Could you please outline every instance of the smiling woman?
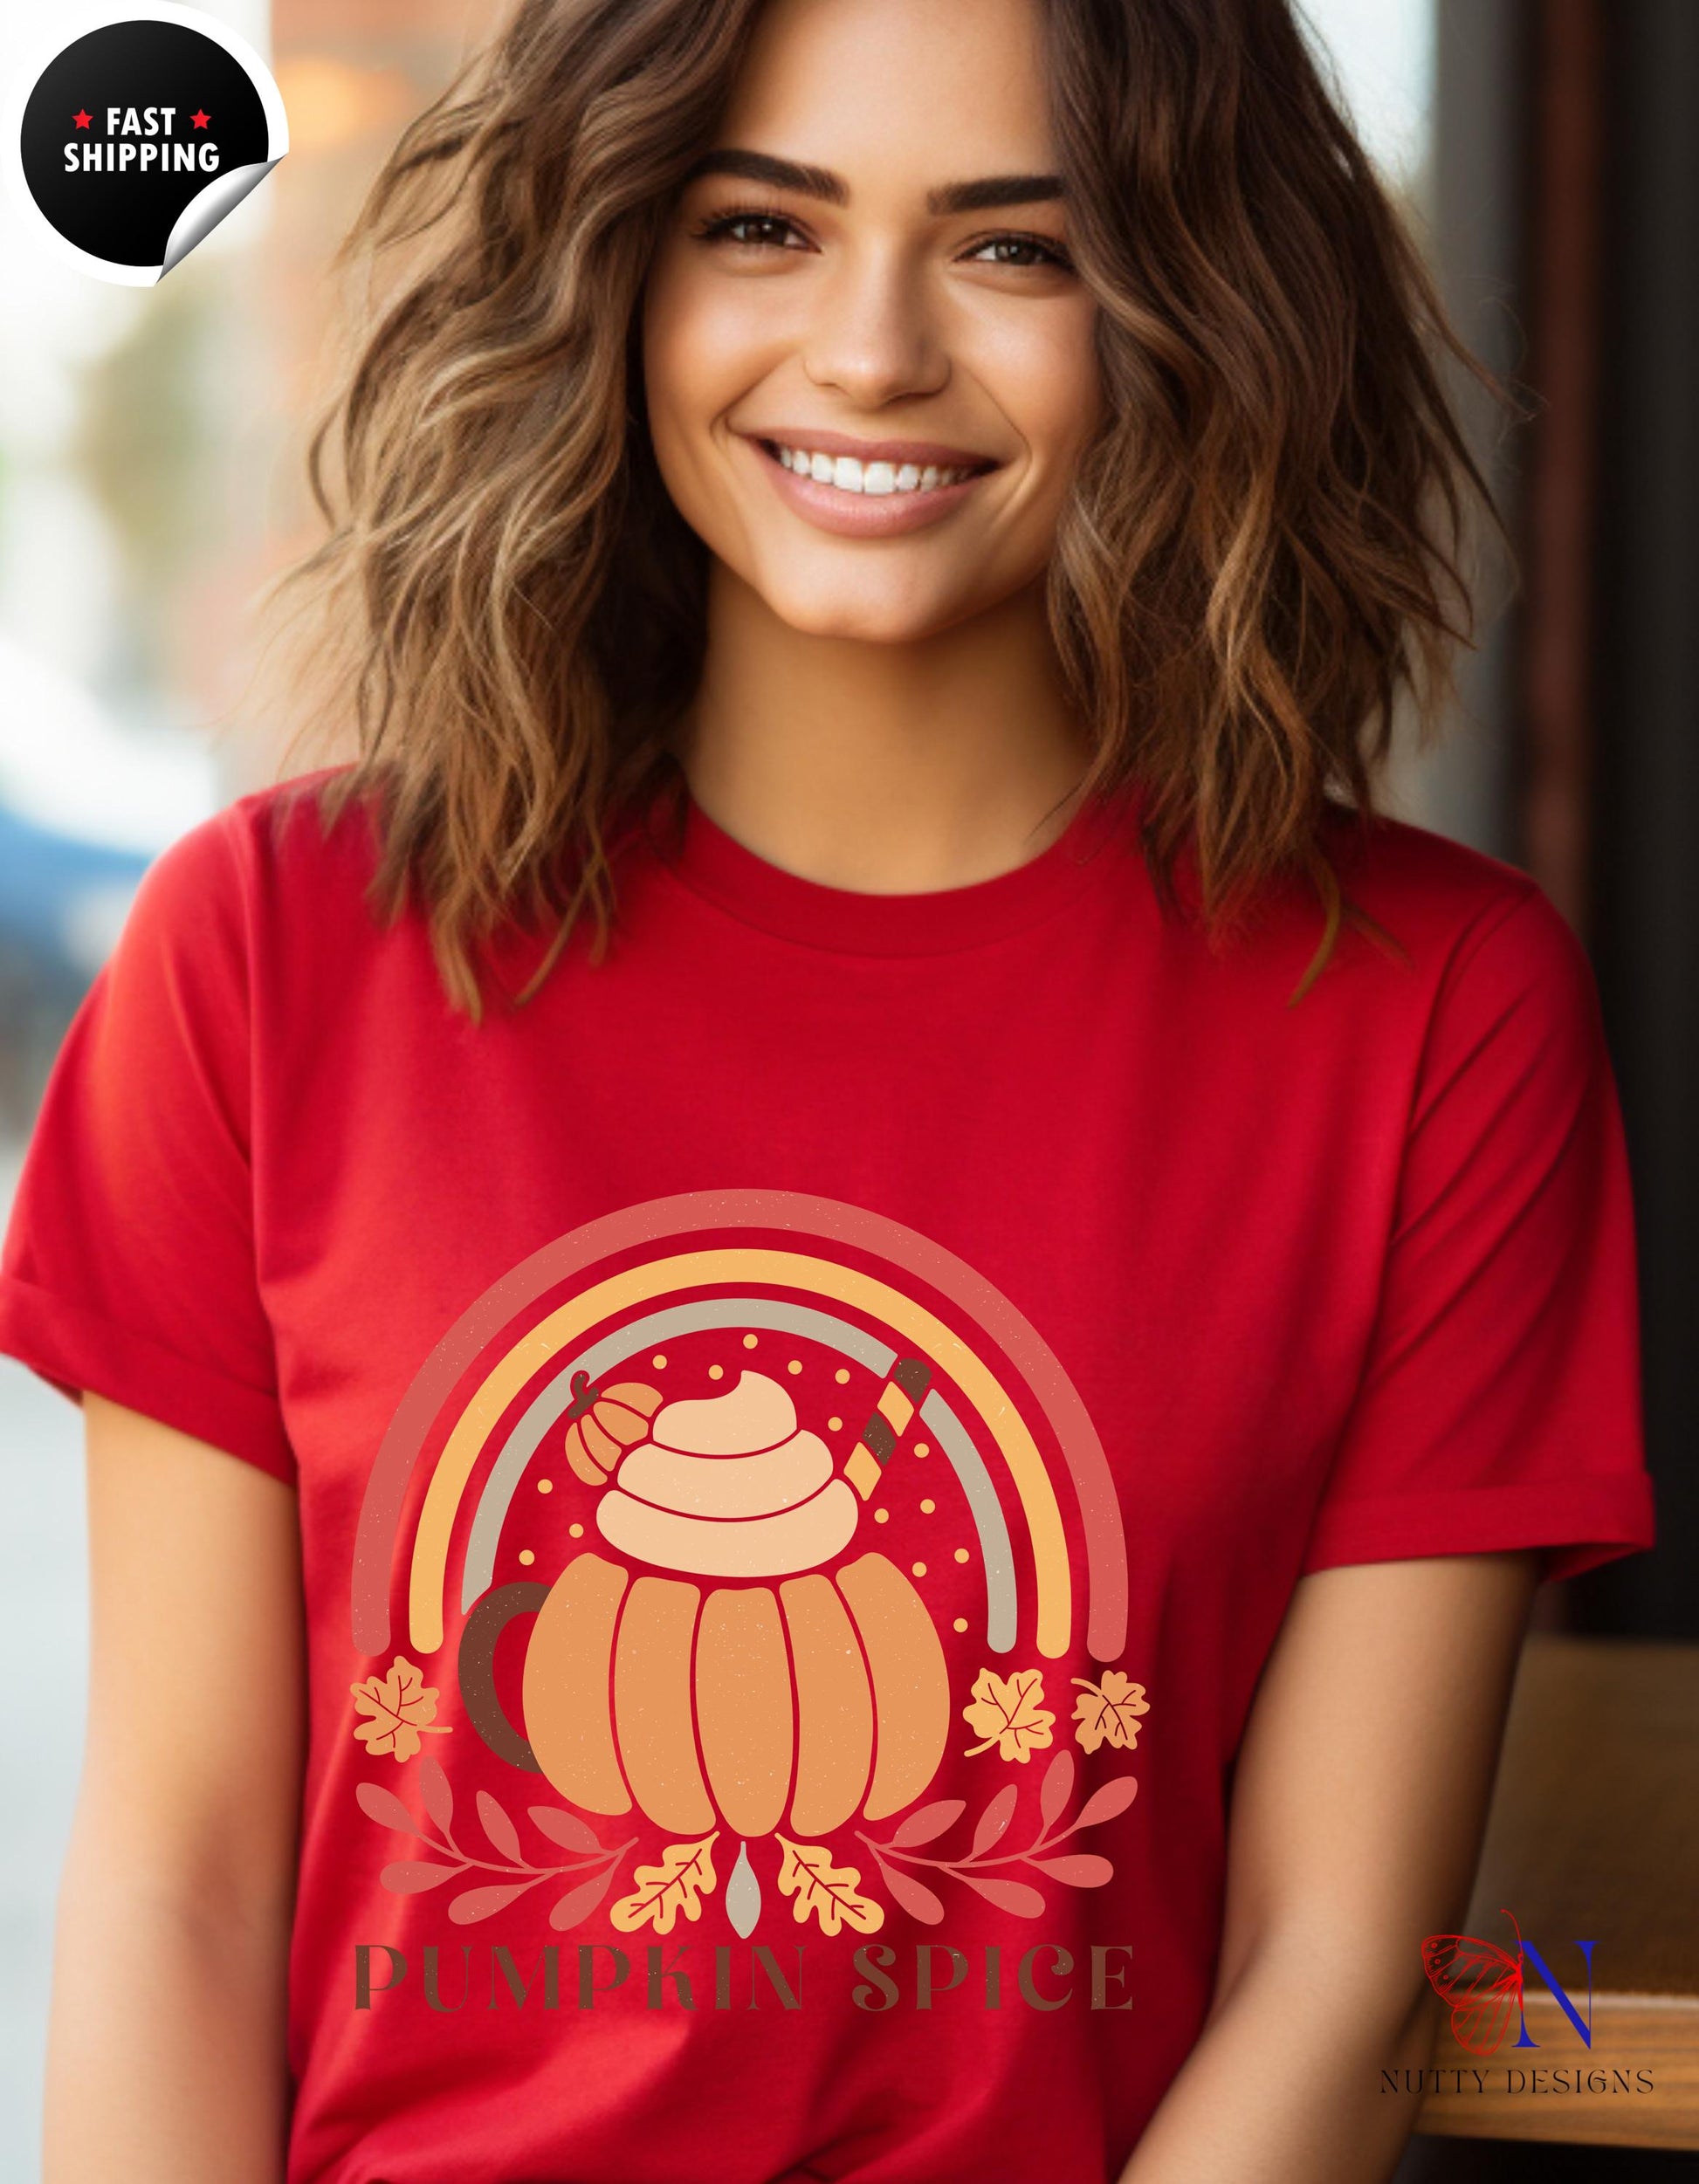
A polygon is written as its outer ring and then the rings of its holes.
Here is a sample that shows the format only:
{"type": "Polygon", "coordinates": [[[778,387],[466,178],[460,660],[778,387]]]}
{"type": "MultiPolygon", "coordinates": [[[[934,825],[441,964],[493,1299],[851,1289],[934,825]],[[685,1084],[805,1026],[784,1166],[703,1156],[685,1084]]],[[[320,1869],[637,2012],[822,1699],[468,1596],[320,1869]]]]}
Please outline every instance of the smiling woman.
{"type": "Polygon", "coordinates": [[[1632,1216],[1620,1127],[1585,957],[1525,877],[1368,808],[1393,702],[1463,615],[1455,553],[1471,480],[1436,377],[1446,342],[1422,274],[1281,0],[527,0],[477,72],[402,138],[360,231],[406,259],[318,450],[332,533],[308,567],[345,641],[358,758],[238,800],[156,862],[49,1087],[0,1280],[0,1340],[91,1409],[96,1608],[91,1746],[55,1990],[49,2184],[569,2177],[583,2184],[1383,2184],[1410,2119],[1377,2090],[1432,2039],[1421,1944],[1461,1920],[1530,1590],[1649,1540],[1636,1398],[1632,1216]],[[101,1997],[146,1981],[171,2007],[120,2017],[101,1997]]]}
{"type": "Polygon", "coordinates": [[[967,38],[948,7],[903,28],[903,79],[891,82],[891,22],[876,10],[844,10],[815,31],[815,74],[797,76],[802,49],[768,16],[718,133],[723,141],[696,161],[649,277],[644,368],[653,445],[671,498],[716,556],[792,627],[891,642],[971,616],[1043,577],[1066,494],[1101,416],[1103,395],[1091,337],[1097,306],[1068,255],[1063,183],[1055,171],[1035,14],[1006,5],[996,35],[967,38]],[[903,539],[904,547],[844,563],[833,538],[903,539]],[[831,95],[828,86],[877,76],[884,88],[865,108],[831,95]],[[828,159],[808,166],[766,148],[800,133],[828,159]],[[946,134],[925,118],[946,81],[960,116],[946,134]],[[937,180],[945,148],[966,168],[960,179],[937,180]],[[947,553],[923,532],[953,516],[947,553]],[[1023,42],[1033,47],[1025,68],[1006,65],[1023,42]],[[929,434],[897,429],[924,416],[929,434]]]}
{"type": "MultiPolygon", "coordinates": [[[[436,950],[458,1004],[481,1007],[470,948],[517,892],[562,936],[581,912],[608,930],[612,816],[665,784],[746,624],[856,642],[823,678],[862,717],[869,673],[919,693],[915,656],[867,654],[925,635],[927,659],[972,677],[977,739],[1036,707],[1057,733],[1083,797],[1143,783],[1142,839],[1160,885],[1187,855],[1197,901],[1224,931],[1279,874],[1305,874],[1324,913],[1313,974],[1349,915],[1323,834],[1330,797],[1366,808],[1405,683],[1432,709],[1469,608],[1457,556],[1475,476],[1441,393],[1437,357],[1457,350],[1422,268],[1283,4],[1179,0],[1148,8],[1014,0],[965,6],[534,3],[478,70],[412,126],[378,182],[350,247],[441,238],[378,326],[314,452],[331,536],[296,577],[331,613],[314,623],[314,668],[342,671],[363,754],[325,793],[328,813],[384,782],[389,815],[379,891],[392,904],[425,868],[436,950]],[[473,754],[461,731],[469,711],[486,723],[473,754]]],[[[820,842],[821,876],[867,877],[869,864],[820,842]]],[[[961,841],[958,877],[994,869],[1001,848],[961,841]]],[[[899,885],[928,876],[899,843],[899,885]]]]}

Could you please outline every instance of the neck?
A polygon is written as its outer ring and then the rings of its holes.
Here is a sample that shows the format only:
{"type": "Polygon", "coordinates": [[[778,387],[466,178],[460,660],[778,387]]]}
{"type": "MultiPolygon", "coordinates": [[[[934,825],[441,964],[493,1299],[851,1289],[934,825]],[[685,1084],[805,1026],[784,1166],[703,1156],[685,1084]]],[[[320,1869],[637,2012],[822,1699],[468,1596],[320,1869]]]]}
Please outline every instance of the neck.
{"type": "Polygon", "coordinates": [[[766,861],[817,883],[876,894],[966,887],[1028,862],[1059,835],[1078,807],[1077,788],[1090,760],[1087,737],[1068,704],[1044,615],[1042,585],[973,621],[913,642],[885,644],[800,633],[780,621],[749,587],[717,563],[711,576],[706,662],[696,700],[676,743],[694,801],[723,829],[766,861]]]}

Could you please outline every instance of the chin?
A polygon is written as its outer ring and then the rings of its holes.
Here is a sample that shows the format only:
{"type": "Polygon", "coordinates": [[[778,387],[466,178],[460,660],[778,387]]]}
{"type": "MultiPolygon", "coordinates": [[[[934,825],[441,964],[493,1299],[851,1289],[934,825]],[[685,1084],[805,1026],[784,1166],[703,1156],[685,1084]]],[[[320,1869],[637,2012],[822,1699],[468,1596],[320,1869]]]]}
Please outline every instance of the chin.
{"type": "Polygon", "coordinates": [[[898,644],[921,642],[977,611],[975,605],[954,600],[918,598],[913,592],[888,591],[883,587],[870,592],[854,586],[825,582],[805,586],[784,581],[757,587],[768,608],[788,628],[807,635],[875,644],[898,644]]]}

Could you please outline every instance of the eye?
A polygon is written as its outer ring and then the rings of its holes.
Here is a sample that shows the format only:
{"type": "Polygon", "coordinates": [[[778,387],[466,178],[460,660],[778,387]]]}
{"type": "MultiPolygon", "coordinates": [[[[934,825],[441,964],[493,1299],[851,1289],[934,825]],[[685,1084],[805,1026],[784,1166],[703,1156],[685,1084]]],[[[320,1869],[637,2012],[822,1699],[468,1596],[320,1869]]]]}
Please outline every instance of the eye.
{"type": "Polygon", "coordinates": [[[1071,272],[1072,263],[1056,244],[1032,234],[1008,232],[994,237],[973,247],[968,256],[978,262],[1021,268],[1049,265],[1071,272]]]}
{"type": "Polygon", "coordinates": [[[783,215],[769,211],[746,208],[728,209],[708,216],[691,230],[695,238],[706,243],[725,242],[741,249],[756,250],[794,247],[786,238],[799,235],[793,223],[783,215]]]}

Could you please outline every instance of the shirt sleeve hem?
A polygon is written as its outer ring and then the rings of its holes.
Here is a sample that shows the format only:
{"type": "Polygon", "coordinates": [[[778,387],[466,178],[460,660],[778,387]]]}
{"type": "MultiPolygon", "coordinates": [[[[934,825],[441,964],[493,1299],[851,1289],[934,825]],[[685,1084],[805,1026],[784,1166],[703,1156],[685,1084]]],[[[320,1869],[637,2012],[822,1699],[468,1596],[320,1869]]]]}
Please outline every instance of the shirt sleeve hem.
{"type": "Polygon", "coordinates": [[[0,1352],[10,1355],[75,1402],[86,1390],[149,1416],[256,1466],[290,1485],[298,1484],[298,1468],[276,1396],[191,1361],[69,1299],[11,1276],[0,1277],[0,1352]]]}
{"type": "Polygon", "coordinates": [[[1655,1523],[1650,1477],[1643,1471],[1612,1478],[1573,1478],[1543,1483],[1352,1499],[1323,1510],[1312,1531],[1299,1574],[1348,1563],[1524,1549],[1544,1549],[1544,1579],[1570,1578],[1654,1544],[1655,1523]]]}

